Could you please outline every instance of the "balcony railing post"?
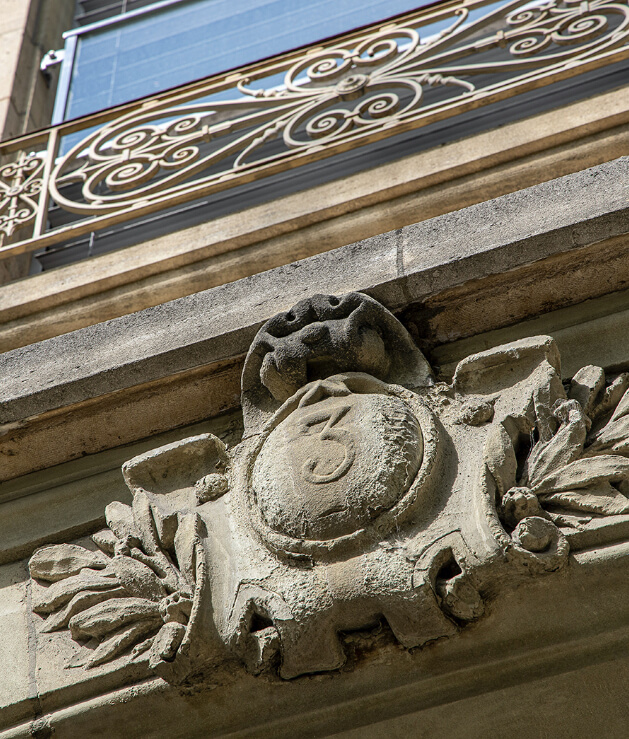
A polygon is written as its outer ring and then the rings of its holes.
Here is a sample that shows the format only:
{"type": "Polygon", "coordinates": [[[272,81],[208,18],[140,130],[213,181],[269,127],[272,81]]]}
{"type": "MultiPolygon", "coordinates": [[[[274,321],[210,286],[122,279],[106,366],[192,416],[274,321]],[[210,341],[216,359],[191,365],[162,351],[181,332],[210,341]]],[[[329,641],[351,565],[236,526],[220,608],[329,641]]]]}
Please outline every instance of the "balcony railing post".
{"type": "Polygon", "coordinates": [[[53,128],[49,130],[48,141],[42,175],[42,186],[39,198],[37,212],[33,232],[33,238],[38,238],[45,232],[46,228],[50,197],[50,191],[49,187],[50,177],[59,149],[59,132],[57,128],[53,128]]]}

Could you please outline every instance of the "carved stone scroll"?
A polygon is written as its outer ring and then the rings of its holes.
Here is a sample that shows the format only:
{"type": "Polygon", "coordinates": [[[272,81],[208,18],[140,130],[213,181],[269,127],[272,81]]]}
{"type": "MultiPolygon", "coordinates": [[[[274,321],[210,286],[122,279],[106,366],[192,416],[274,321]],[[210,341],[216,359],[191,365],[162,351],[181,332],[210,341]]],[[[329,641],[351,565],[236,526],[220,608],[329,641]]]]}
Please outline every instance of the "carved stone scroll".
{"type": "Polygon", "coordinates": [[[148,656],[149,668],[174,681],[235,655],[252,674],[277,669],[283,678],[336,669],[346,661],[341,634],[386,622],[401,645],[412,649],[438,638],[451,636],[483,616],[487,600],[524,578],[537,577],[568,566],[570,546],[584,546],[592,525],[606,519],[613,538],[614,524],[629,514],[629,374],[608,379],[599,367],[580,369],[568,389],[561,382],[558,351],[551,337],[533,337],[470,356],[459,364],[451,384],[435,383],[430,367],[402,325],[382,306],[368,296],[353,293],[340,297],[318,295],[269,320],[260,330],[249,351],[243,373],[242,401],[245,424],[244,440],[230,450],[210,434],[189,438],[137,457],[122,467],[134,504],[111,503],[106,510],[107,528],[93,536],[92,549],[67,543],[39,549],[30,560],[34,612],[44,619],[41,632],[64,631],[78,644],[73,665],[88,669],[111,660],[133,661],[148,656]]]}

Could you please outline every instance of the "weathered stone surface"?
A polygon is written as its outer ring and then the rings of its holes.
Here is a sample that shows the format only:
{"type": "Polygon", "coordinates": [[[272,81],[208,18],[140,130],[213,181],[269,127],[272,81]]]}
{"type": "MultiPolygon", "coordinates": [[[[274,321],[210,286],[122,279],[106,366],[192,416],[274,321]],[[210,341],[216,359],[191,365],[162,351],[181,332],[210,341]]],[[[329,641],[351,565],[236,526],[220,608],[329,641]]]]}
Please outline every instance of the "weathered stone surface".
{"type": "Polygon", "coordinates": [[[417,473],[423,457],[422,433],[416,420],[402,400],[378,394],[354,395],[324,397],[312,406],[304,404],[272,431],[256,459],[252,480],[253,491],[266,523],[274,530],[290,536],[312,539],[329,539],[358,530],[396,503],[399,496],[405,493],[417,473]],[[314,429],[328,422],[331,430],[319,432],[320,445],[313,457],[313,451],[317,436],[314,429]],[[285,464],[277,464],[283,455],[285,464]]]}
{"type": "Polygon", "coordinates": [[[10,423],[130,386],[245,353],[262,322],[309,295],[317,284],[334,293],[361,289],[389,307],[394,312],[443,289],[489,275],[506,272],[524,264],[627,233],[626,177],[629,159],[621,159],[370,239],[248,278],[71,333],[1,355],[4,404],[0,423],[10,423]],[[80,366],[73,360],[81,355],[80,366]]]}
{"type": "Polygon", "coordinates": [[[600,324],[590,324],[590,307],[582,303],[582,320],[563,329],[564,317],[551,315],[541,328],[530,328],[523,319],[626,287],[628,270],[626,222],[622,185],[626,162],[620,161],[583,173],[575,180],[559,180],[542,191],[519,193],[462,212],[394,232],[162,306],[55,339],[52,343],[4,354],[0,362],[8,364],[2,378],[4,432],[0,441],[0,479],[7,480],[157,434],[176,426],[186,426],[237,407],[243,355],[263,320],[309,295],[317,285],[340,291],[363,289],[395,311],[403,310],[403,322],[424,345],[455,342],[451,352],[443,346],[433,353],[433,365],[444,365],[448,379],[457,361],[474,352],[533,333],[553,335],[562,349],[565,380],[586,363],[612,369],[627,360],[625,347],[609,338],[627,331],[629,312],[608,317],[600,324]],[[466,350],[454,340],[503,326],[511,327],[498,339],[479,335],[477,343],[466,350]],[[466,234],[471,250],[462,249],[449,219],[466,234]],[[546,205],[549,192],[562,206],[549,214],[546,205]],[[68,359],[81,354],[80,366],[68,359]]]}
{"type": "MultiPolygon", "coordinates": [[[[211,419],[195,426],[171,431],[156,438],[139,442],[130,447],[124,447],[79,459],[51,469],[38,472],[0,485],[0,563],[16,561],[28,556],[38,547],[50,542],[66,541],[92,532],[105,524],[104,512],[107,505],[115,500],[128,504],[133,499],[121,472],[121,465],[133,455],[139,456],[159,445],[167,445],[182,438],[211,432],[233,446],[242,436],[242,417],[240,413],[233,413],[225,416],[211,419]]],[[[209,494],[204,489],[197,492],[202,498],[209,494]]]]}
{"type": "Polygon", "coordinates": [[[148,650],[148,666],[171,682],[236,656],[254,674],[277,669],[285,679],[340,668],[348,658],[341,634],[386,622],[395,641],[408,649],[450,636],[485,616],[486,604],[523,581],[567,568],[569,550],[603,535],[599,522],[590,527],[592,516],[609,518],[607,540],[621,537],[629,507],[629,463],[626,457],[627,382],[623,375],[609,383],[594,367],[575,377],[569,398],[561,381],[559,353],[551,337],[533,337],[473,355],[460,362],[451,385],[434,384],[429,365],[391,314],[372,299],[355,293],[339,298],[318,295],[265,324],[250,349],[243,373],[244,438],[231,450],[209,433],[141,454],[123,466],[133,504],[112,503],[105,512],[109,529],[94,537],[102,555],[60,545],[35,554],[32,563],[33,584],[33,611],[51,615],[41,631],[68,628],[74,641],[92,637],[96,643],[76,649],[70,665],[93,669],[116,658],[128,666],[148,650]],[[378,351],[363,355],[364,342],[378,351]],[[88,563],[76,573],[79,560],[88,563]]]}
{"type": "Polygon", "coordinates": [[[33,636],[33,628],[28,606],[28,583],[26,569],[22,562],[0,567],[0,650],[3,668],[0,678],[0,727],[21,720],[33,710],[36,703],[36,691],[34,681],[33,636]]]}
{"type": "Polygon", "coordinates": [[[414,736],[430,739],[441,735],[445,725],[451,735],[467,739],[471,729],[487,736],[502,736],[505,732],[532,739],[539,739],[551,726],[555,735],[564,739],[591,735],[622,736],[626,724],[627,622],[629,607],[626,590],[629,562],[626,545],[575,554],[564,572],[544,578],[528,578],[493,602],[490,611],[454,639],[441,639],[420,650],[402,651],[384,630],[379,637],[363,632],[345,637],[352,668],[317,676],[306,676],[288,682],[261,678],[230,666],[214,666],[194,689],[170,688],[164,681],[136,678],[131,685],[119,658],[108,683],[97,683],[94,673],[105,668],[64,670],[49,644],[39,657],[55,664],[59,696],[52,693],[48,676],[37,686],[44,697],[44,714],[10,722],[2,737],[26,739],[36,721],[55,730],[54,737],[71,738],[78,736],[111,737],[124,725],[125,737],[141,739],[185,732],[190,737],[237,735],[290,739],[304,733],[304,720],[310,737],[323,737],[358,730],[365,736],[414,736]],[[71,685],[60,682],[68,674],[76,682],[71,685]],[[584,600],[584,593],[598,595],[584,600]]]}
{"type": "Polygon", "coordinates": [[[360,371],[382,380],[409,386],[433,384],[432,370],[402,325],[376,301],[361,293],[350,293],[341,297],[317,295],[302,301],[285,313],[278,314],[265,323],[249,348],[242,381],[243,411],[245,423],[250,429],[256,427],[285,401],[310,381],[347,371],[360,371]]]}
{"type": "MultiPolygon", "coordinates": [[[[551,335],[561,351],[563,380],[571,380],[584,366],[593,365],[612,370],[626,368],[629,358],[626,342],[617,340],[629,332],[629,291],[623,290],[585,301],[579,304],[546,312],[539,306],[527,316],[536,316],[502,328],[493,329],[470,315],[453,299],[444,298],[448,305],[449,317],[444,316],[445,329],[453,324],[454,315],[461,315],[471,322],[470,327],[477,327],[470,337],[456,340],[461,334],[440,337],[443,343],[431,351],[432,360],[440,366],[440,374],[443,379],[450,380],[459,361],[472,354],[532,335],[551,335]]],[[[510,296],[506,289],[496,286],[491,294],[503,296],[504,303],[490,309],[504,312],[514,301],[526,309],[529,305],[529,296],[537,296],[545,305],[552,304],[552,295],[557,286],[549,283],[546,293],[540,297],[537,291],[537,273],[531,268],[530,283],[522,286],[519,296],[510,296]]],[[[592,265],[586,263],[582,271],[583,281],[598,284],[609,284],[604,276],[592,278],[592,265]]],[[[564,271],[559,268],[563,281],[571,285],[573,294],[586,296],[583,285],[571,283],[564,271]]],[[[594,265],[609,266],[606,254],[591,254],[594,265]]],[[[467,293],[459,298],[463,302],[473,300],[473,284],[467,293]]],[[[475,310],[483,314],[483,301],[474,302],[475,310]]],[[[583,261],[571,256],[573,266],[580,265],[583,261]]],[[[621,274],[629,274],[627,270],[616,265],[621,274]]],[[[619,246],[626,251],[626,238],[619,246]]]]}
{"type": "Polygon", "coordinates": [[[83,568],[104,569],[107,564],[107,559],[98,553],[88,551],[81,547],[69,544],[63,544],[52,547],[46,547],[39,549],[29,562],[31,576],[45,581],[54,582],[74,575],[78,575],[83,568]]]}

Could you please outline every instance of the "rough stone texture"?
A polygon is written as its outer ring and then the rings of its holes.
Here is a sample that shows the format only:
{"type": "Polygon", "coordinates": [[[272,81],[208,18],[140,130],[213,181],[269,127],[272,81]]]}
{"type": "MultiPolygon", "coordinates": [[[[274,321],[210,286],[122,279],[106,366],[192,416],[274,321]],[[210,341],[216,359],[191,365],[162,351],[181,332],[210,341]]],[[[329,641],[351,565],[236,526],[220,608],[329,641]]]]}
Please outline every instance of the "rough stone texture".
{"type": "Polygon", "coordinates": [[[48,542],[66,541],[70,538],[88,533],[105,524],[104,513],[105,506],[112,501],[131,502],[131,497],[119,467],[129,458],[154,448],[155,444],[165,444],[195,434],[211,432],[228,444],[233,445],[238,442],[242,433],[241,413],[232,413],[194,426],[169,432],[142,442],[73,461],[52,469],[34,473],[0,485],[0,563],[13,561],[30,555],[36,547],[48,542]]]}
{"type": "Polygon", "coordinates": [[[614,660],[581,668],[567,674],[542,676],[523,685],[509,685],[489,694],[462,698],[451,703],[334,734],[337,739],[406,739],[411,736],[421,739],[432,739],[443,735],[446,726],[448,739],[468,739],[472,736],[506,737],[515,735],[520,739],[536,739],[551,735],[557,739],[571,739],[601,735],[621,738],[626,732],[627,712],[620,707],[624,702],[624,677],[629,669],[629,659],[624,655],[614,660]]]}
{"type": "MultiPolygon", "coordinates": [[[[571,556],[568,568],[545,578],[530,578],[494,603],[490,612],[453,639],[441,640],[409,653],[398,648],[387,633],[355,635],[345,643],[351,655],[352,669],[287,681],[272,680],[229,669],[210,672],[196,688],[173,689],[160,679],[132,681],[119,666],[99,682],[85,671],[65,670],[74,682],[44,695],[44,711],[22,708],[22,718],[5,718],[3,739],[28,739],[37,727],[53,729],[55,738],[74,739],[78,736],[112,737],[124,726],[125,737],[159,739],[166,735],[197,737],[233,735],[240,738],[267,737],[289,739],[307,733],[314,738],[358,729],[365,736],[426,737],[513,736],[536,739],[547,734],[567,739],[583,736],[623,737],[627,719],[626,684],[629,654],[629,603],[626,597],[629,547],[603,547],[571,556]]],[[[40,653],[41,664],[64,669],[52,649],[40,653]]]]}
{"type": "Polygon", "coordinates": [[[629,150],[629,112],[626,105],[626,88],[592,97],[479,134],[423,151],[361,173],[273,200],[273,207],[255,205],[235,214],[224,216],[116,251],[37,275],[24,283],[8,285],[0,292],[0,352],[13,349],[229,282],[362,239],[434,217],[617,158],[629,150]]]}
{"type": "Polygon", "coordinates": [[[34,631],[28,608],[28,595],[29,585],[26,579],[26,571],[23,562],[0,567],[0,651],[4,668],[0,680],[0,714],[2,718],[2,726],[19,721],[37,709],[36,691],[34,677],[34,645],[32,638],[34,631]]]}
{"type": "Polygon", "coordinates": [[[588,366],[576,375],[567,393],[561,381],[559,353],[551,337],[531,337],[467,357],[459,363],[451,384],[436,384],[422,354],[406,351],[411,338],[387,310],[366,296],[354,293],[340,297],[318,295],[267,321],[252,344],[243,373],[244,441],[230,449],[213,434],[201,434],[140,454],[122,467],[133,498],[131,505],[113,502],[105,510],[107,526],[83,546],[53,545],[37,551],[30,559],[33,622],[38,634],[40,689],[51,710],[67,689],[81,696],[121,679],[139,679],[153,671],[171,683],[198,682],[200,674],[238,670],[236,660],[251,674],[288,679],[342,668],[352,655],[346,633],[360,631],[362,649],[372,649],[384,627],[392,643],[410,650],[446,637],[463,638],[469,625],[489,617],[496,604],[526,582],[574,567],[574,554],[627,539],[629,515],[629,373],[607,380],[602,369],[588,366]],[[359,347],[378,336],[382,352],[366,366],[359,347]],[[267,384],[268,360],[273,362],[273,382],[267,384]]]}
{"type": "Polygon", "coordinates": [[[0,423],[11,424],[65,406],[187,370],[243,355],[261,324],[280,309],[286,309],[322,286],[328,291],[364,290],[394,312],[440,291],[488,275],[499,274],[527,264],[627,233],[629,209],[627,190],[629,159],[624,158],[596,167],[352,245],[133,314],[1,355],[3,404],[0,423]]]}
{"type": "MultiPolygon", "coordinates": [[[[0,439],[0,479],[6,480],[190,424],[239,406],[239,378],[246,349],[263,319],[311,293],[323,281],[344,290],[365,286],[372,296],[382,292],[384,305],[404,308],[400,316],[426,354],[439,338],[447,341],[518,321],[560,305],[568,305],[625,285],[629,262],[625,236],[613,235],[626,229],[624,186],[626,160],[610,164],[527,191],[413,227],[418,241],[405,239],[405,229],[209,291],[1,356],[4,433],[0,439]],[[471,255],[459,243],[458,232],[449,230],[451,220],[470,234],[479,229],[482,239],[469,238],[471,255]],[[545,211],[545,196],[554,190],[560,207],[552,212],[559,228],[545,231],[552,219],[545,211]],[[589,225],[595,244],[574,247],[573,235],[589,225]],[[405,265],[414,254],[425,262],[406,275],[405,265]],[[495,214],[518,228],[505,228],[495,214]],[[500,270],[511,266],[507,282],[500,270]],[[514,244],[505,243],[503,237],[520,239],[514,244]]],[[[584,324],[585,337],[574,326],[560,344],[566,358],[567,377],[588,362],[612,369],[629,360],[622,344],[603,337],[598,327],[584,324]]],[[[528,330],[522,322],[512,334],[479,347],[484,348],[534,333],[556,334],[553,314],[546,314],[548,322],[541,330],[528,330]]],[[[477,345],[453,355],[455,361],[478,349],[477,345]]],[[[616,331],[624,331],[622,314],[614,318],[616,331]]],[[[433,364],[445,364],[440,356],[434,356],[433,364]]]]}
{"type": "Polygon", "coordinates": [[[589,363],[596,363],[612,371],[623,369],[629,365],[629,347],[625,341],[618,341],[617,337],[626,335],[629,330],[629,291],[623,290],[567,308],[563,308],[508,327],[482,333],[438,346],[429,353],[433,363],[439,365],[442,378],[451,378],[458,362],[467,355],[534,334],[551,334],[560,349],[562,360],[562,377],[567,380],[577,373],[581,367],[589,363]]]}
{"type": "Polygon", "coordinates": [[[415,386],[433,384],[432,370],[402,325],[376,301],[361,293],[350,293],[340,298],[324,295],[316,295],[300,302],[288,311],[274,316],[259,331],[249,349],[242,379],[243,411],[245,424],[252,433],[290,397],[308,382],[348,370],[365,372],[392,383],[415,386]]]}

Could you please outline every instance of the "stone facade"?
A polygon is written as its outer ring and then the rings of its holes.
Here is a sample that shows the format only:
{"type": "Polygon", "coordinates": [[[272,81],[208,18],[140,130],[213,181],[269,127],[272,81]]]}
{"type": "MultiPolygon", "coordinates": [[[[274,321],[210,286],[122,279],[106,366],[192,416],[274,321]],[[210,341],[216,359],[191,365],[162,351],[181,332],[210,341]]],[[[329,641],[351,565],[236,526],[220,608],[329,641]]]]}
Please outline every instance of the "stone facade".
{"type": "MultiPolygon", "coordinates": [[[[469,695],[452,660],[481,675],[477,692],[494,694],[498,687],[489,674],[497,662],[509,685],[520,671],[526,676],[523,705],[533,699],[539,675],[555,675],[551,654],[569,671],[586,675],[605,656],[608,641],[620,649],[626,612],[624,555],[629,528],[626,404],[628,376],[588,364],[564,382],[557,344],[550,336],[530,336],[461,359],[450,381],[440,380],[401,322],[375,300],[360,292],[339,296],[314,295],[264,323],[251,343],[242,374],[243,429],[219,436],[205,432],[144,451],[121,467],[131,499],[105,505],[105,523],[93,536],[39,546],[29,558],[30,581],[12,564],[3,569],[17,583],[4,590],[16,630],[6,648],[34,681],[42,717],[20,724],[25,713],[37,709],[30,683],[14,685],[4,714],[18,721],[7,737],[47,729],[72,737],[84,725],[83,714],[103,701],[103,732],[115,734],[137,700],[136,727],[124,735],[163,735],[157,724],[171,725],[153,703],[196,695],[210,706],[219,695],[227,712],[183,714],[190,735],[241,731],[290,737],[304,725],[302,700],[316,700],[316,736],[332,733],[339,712],[325,713],[362,686],[374,703],[366,715],[377,737],[382,720],[415,732],[432,715],[424,699],[394,698],[389,712],[377,708],[389,693],[387,670],[396,670],[397,692],[412,685],[428,696],[440,682],[438,705],[459,689],[469,695]],[[237,711],[236,689],[250,692],[257,707],[253,720],[237,711]],[[262,706],[286,686],[279,722],[262,706]],[[147,704],[161,719],[139,722],[147,704]],[[311,680],[318,672],[332,682],[315,689],[311,680]]],[[[510,717],[522,736],[540,735],[519,710],[511,710],[510,717]]],[[[546,719],[561,720],[560,737],[581,730],[555,707],[546,719]]],[[[349,732],[359,719],[352,709],[338,725],[349,732]]],[[[476,717],[483,700],[476,698],[462,715],[476,717]]],[[[499,736],[499,725],[485,716],[480,725],[499,736]]],[[[616,735],[622,711],[607,724],[616,735]]]]}
{"type": "MultiPolygon", "coordinates": [[[[625,736],[629,594],[629,283],[628,116],[623,88],[560,110],[421,154],[263,206],[0,289],[2,393],[0,411],[0,681],[0,737],[23,737],[457,737],[625,736]]],[[[33,38],[36,3],[21,11],[24,49],[33,38]]]]}

